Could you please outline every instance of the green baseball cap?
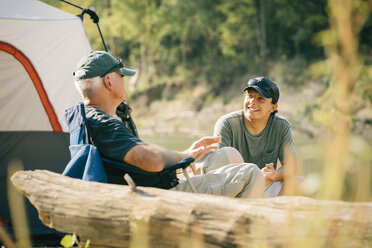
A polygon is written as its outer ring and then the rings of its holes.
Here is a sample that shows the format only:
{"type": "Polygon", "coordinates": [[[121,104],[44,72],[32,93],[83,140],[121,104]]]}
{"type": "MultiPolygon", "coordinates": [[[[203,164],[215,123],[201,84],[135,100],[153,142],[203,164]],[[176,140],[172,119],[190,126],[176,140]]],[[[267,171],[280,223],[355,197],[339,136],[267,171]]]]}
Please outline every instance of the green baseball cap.
{"type": "Polygon", "coordinates": [[[107,74],[113,72],[117,72],[124,76],[134,76],[137,71],[125,68],[124,69],[122,60],[117,61],[110,53],[103,51],[92,51],[87,55],[82,58],[78,63],[75,71],[73,74],[76,80],[81,80],[95,77],[99,76],[102,77],[107,74]]]}

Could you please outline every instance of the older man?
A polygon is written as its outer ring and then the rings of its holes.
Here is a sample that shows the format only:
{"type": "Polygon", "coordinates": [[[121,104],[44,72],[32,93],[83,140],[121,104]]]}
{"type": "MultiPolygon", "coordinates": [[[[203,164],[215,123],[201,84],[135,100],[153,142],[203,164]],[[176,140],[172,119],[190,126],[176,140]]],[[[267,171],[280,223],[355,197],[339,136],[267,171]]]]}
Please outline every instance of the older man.
{"type": "MultiPolygon", "coordinates": [[[[221,137],[205,137],[195,142],[184,152],[171,151],[161,147],[143,142],[132,128],[127,123],[123,123],[117,115],[117,108],[126,98],[124,83],[124,76],[133,76],[135,71],[123,67],[123,61],[117,61],[111,54],[101,51],[94,51],[81,59],[78,64],[74,73],[76,86],[84,100],[89,132],[94,145],[103,156],[130,164],[146,171],[159,172],[166,166],[177,162],[187,157],[199,158],[207,152],[214,150],[213,144],[220,142],[221,137]]],[[[263,194],[264,186],[264,177],[256,165],[244,163],[239,153],[233,147],[210,152],[204,158],[214,164],[215,169],[205,174],[193,176],[191,179],[198,193],[206,193],[236,197],[259,197],[263,194]]],[[[190,191],[186,181],[180,179],[178,184],[172,188],[173,190],[190,191]]]]}

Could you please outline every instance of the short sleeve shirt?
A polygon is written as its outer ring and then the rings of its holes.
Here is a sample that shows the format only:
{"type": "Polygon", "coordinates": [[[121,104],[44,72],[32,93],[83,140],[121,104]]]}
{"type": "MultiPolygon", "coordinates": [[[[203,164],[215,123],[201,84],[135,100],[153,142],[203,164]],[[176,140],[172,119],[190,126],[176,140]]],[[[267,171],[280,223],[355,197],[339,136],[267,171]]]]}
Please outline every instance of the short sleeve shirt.
{"type": "Polygon", "coordinates": [[[132,133],[128,127],[120,120],[101,111],[98,107],[94,106],[86,106],[85,108],[88,125],[88,131],[91,137],[93,143],[97,148],[100,153],[104,156],[111,159],[122,162],[125,156],[129,150],[135,146],[140,144],[144,144],[144,142],[132,133]]]}
{"type": "Polygon", "coordinates": [[[257,135],[254,135],[249,132],[244,121],[244,110],[239,110],[223,116],[215,124],[214,135],[223,137],[219,147],[230,146],[236,148],[241,154],[245,162],[250,163],[255,163],[259,168],[263,168],[267,164],[273,162],[276,169],[278,159],[282,162],[285,158],[296,154],[290,123],[285,118],[275,115],[270,115],[269,119],[263,131],[257,135]]]}

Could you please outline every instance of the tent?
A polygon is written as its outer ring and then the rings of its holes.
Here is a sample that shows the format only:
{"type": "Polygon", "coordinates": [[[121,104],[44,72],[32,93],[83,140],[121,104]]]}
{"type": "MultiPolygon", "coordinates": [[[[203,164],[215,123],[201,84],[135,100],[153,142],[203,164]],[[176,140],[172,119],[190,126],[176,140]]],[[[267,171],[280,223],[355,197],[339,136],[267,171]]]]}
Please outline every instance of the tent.
{"type": "MultiPolygon", "coordinates": [[[[7,171],[10,164],[17,159],[22,162],[24,169],[44,169],[61,173],[71,157],[68,150],[69,138],[64,118],[64,110],[76,104],[81,98],[74,86],[72,73],[79,59],[91,50],[82,22],[80,18],[35,0],[0,0],[0,127],[0,223],[12,230],[12,222],[9,210],[7,190],[7,171]]],[[[32,235],[47,233],[52,231],[41,224],[38,218],[36,210],[26,201],[26,211],[28,215],[29,228],[32,235]]]]}

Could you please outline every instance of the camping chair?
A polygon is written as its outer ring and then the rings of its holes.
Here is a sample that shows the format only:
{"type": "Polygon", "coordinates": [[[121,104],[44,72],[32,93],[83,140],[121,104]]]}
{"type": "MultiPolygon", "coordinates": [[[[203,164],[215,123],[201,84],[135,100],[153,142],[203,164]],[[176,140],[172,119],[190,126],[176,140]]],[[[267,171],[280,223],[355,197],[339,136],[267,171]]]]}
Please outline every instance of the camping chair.
{"type": "Polygon", "coordinates": [[[70,108],[65,111],[65,119],[69,128],[70,134],[70,147],[71,159],[64,170],[63,175],[90,181],[94,181],[128,185],[127,181],[123,176],[128,173],[137,186],[155,187],[167,189],[174,187],[178,184],[178,180],[176,176],[176,170],[181,168],[192,191],[196,192],[185,169],[195,160],[191,157],[187,158],[175,164],[167,166],[161,172],[151,172],[145,171],[139,168],[126,163],[112,160],[100,155],[97,149],[92,143],[88,131],[84,105],[82,102],[70,108]]]}

